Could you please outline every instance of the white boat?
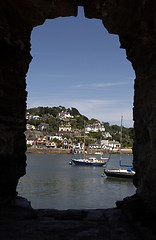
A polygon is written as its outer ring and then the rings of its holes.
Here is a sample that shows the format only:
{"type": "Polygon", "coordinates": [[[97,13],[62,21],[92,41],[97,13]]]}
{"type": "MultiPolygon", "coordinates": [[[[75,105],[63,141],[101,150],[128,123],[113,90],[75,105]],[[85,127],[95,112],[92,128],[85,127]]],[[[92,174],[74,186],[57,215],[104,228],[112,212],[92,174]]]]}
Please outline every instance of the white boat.
{"type": "MultiPolygon", "coordinates": [[[[122,164],[121,161],[121,151],[122,135],[122,125],[123,117],[121,117],[121,126],[120,141],[120,155],[119,168],[115,169],[107,169],[107,166],[110,159],[110,156],[107,162],[106,167],[104,170],[104,173],[107,174],[105,175],[109,177],[124,178],[133,178],[133,177],[135,173],[135,172],[132,165],[122,164]]],[[[110,155],[111,157],[111,154],[110,155]]]]}
{"type": "Polygon", "coordinates": [[[106,161],[102,160],[98,160],[97,158],[93,157],[88,157],[90,158],[78,159],[71,159],[72,161],[75,165],[88,166],[102,166],[106,165],[106,161]]]}

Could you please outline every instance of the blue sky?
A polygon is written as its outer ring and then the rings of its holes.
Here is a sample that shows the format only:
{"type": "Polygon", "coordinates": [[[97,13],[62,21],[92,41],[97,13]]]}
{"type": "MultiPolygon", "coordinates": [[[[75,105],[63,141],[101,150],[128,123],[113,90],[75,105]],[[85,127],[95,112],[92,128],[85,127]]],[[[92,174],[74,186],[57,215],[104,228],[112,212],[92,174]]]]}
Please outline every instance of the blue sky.
{"type": "Polygon", "coordinates": [[[52,20],[48,20],[42,25],[35,28],[32,33],[31,40],[32,47],[31,54],[33,57],[27,76],[27,89],[28,93],[27,108],[42,106],[47,106],[51,107],[56,106],[74,107],[78,109],[80,113],[86,116],[90,119],[95,118],[101,121],[119,125],[121,117],[123,115],[123,125],[127,127],[133,127],[132,117],[133,99],[134,92],[133,88],[135,75],[130,62],[126,58],[126,54],[124,49],[120,49],[120,45],[118,36],[108,33],[100,20],[94,19],[88,19],[84,17],[83,9],[79,8],[78,17],[57,18],[52,20]]]}

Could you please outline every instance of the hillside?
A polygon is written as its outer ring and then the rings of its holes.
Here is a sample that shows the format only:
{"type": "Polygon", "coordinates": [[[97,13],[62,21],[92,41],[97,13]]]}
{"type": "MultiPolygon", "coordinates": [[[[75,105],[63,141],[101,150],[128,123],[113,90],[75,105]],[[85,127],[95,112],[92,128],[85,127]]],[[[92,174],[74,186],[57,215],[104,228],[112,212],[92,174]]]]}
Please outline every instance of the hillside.
{"type": "MultiPolygon", "coordinates": [[[[89,140],[90,139],[103,139],[114,140],[120,142],[120,126],[116,125],[111,125],[107,122],[102,122],[102,123],[97,119],[93,118],[89,120],[86,116],[82,115],[76,108],[66,108],[62,106],[57,106],[59,107],[42,107],[32,108],[27,110],[27,115],[31,116],[31,118],[27,116],[27,123],[34,126],[37,128],[42,124],[48,124],[48,132],[51,133],[57,133],[59,130],[60,122],[62,122],[65,118],[69,120],[69,123],[72,131],[80,131],[84,130],[84,121],[86,127],[89,126],[99,125],[104,126],[105,130],[106,133],[110,133],[105,135],[99,130],[98,132],[94,132],[90,131],[87,135],[89,140]]],[[[122,138],[122,146],[125,147],[132,147],[134,139],[134,128],[129,128],[123,127],[122,138]]]]}

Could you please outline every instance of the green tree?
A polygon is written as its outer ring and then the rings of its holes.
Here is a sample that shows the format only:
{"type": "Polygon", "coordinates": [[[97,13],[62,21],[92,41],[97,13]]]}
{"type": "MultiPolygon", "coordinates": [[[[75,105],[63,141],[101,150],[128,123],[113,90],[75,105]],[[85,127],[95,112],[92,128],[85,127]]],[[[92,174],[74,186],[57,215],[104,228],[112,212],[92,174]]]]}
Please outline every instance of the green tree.
{"type": "Polygon", "coordinates": [[[98,139],[102,139],[102,132],[100,131],[96,132],[89,132],[88,135],[90,137],[98,139]]]}
{"type": "Polygon", "coordinates": [[[55,118],[56,117],[51,117],[52,118],[48,118],[46,121],[46,123],[48,123],[50,127],[50,131],[53,132],[58,132],[59,126],[59,119],[55,118]]]}
{"type": "Polygon", "coordinates": [[[86,138],[85,141],[85,145],[88,146],[91,144],[95,143],[97,141],[89,138],[86,138]]]}
{"type": "Polygon", "coordinates": [[[71,109],[69,108],[66,110],[73,116],[81,115],[77,109],[72,107],[71,109]]]}
{"type": "Polygon", "coordinates": [[[87,122],[90,124],[92,124],[97,121],[99,121],[97,119],[93,118],[87,122]]]}
{"type": "Polygon", "coordinates": [[[40,126],[41,120],[30,119],[32,120],[28,120],[27,123],[31,125],[33,125],[37,127],[39,124],[40,126]]]}
{"type": "Polygon", "coordinates": [[[67,134],[63,134],[62,138],[63,137],[64,138],[71,139],[71,136],[67,134]]]}
{"type": "Polygon", "coordinates": [[[56,138],[52,139],[51,142],[53,142],[57,143],[57,147],[60,148],[61,146],[61,140],[60,140],[56,138]]]}

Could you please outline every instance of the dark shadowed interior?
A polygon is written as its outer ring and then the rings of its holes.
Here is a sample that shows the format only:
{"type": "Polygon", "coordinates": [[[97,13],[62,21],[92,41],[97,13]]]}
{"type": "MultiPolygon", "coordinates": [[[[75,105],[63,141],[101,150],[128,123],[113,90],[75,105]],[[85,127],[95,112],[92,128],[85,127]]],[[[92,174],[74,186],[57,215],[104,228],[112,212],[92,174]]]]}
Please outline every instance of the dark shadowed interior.
{"type": "MultiPolygon", "coordinates": [[[[84,6],[85,18],[94,18],[101,19],[108,32],[119,36],[121,47],[126,50],[127,58],[131,62],[136,75],[134,90],[134,103],[133,114],[135,133],[135,140],[133,149],[134,157],[134,166],[136,173],[133,182],[137,189],[136,195],[117,204],[119,206],[127,204],[131,207],[134,203],[145,206],[154,214],[156,210],[156,150],[155,146],[156,138],[156,49],[156,4],[155,0],[95,0],[91,1],[85,0],[27,0],[23,1],[13,0],[1,0],[0,5],[0,69],[0,170],[0,206],[9,206],[16,202],[17,196],[16,188],[19,178],[26,174],[26,143],[24,134],[26,126],[26,122],[25,118],[27,94],[26,90],[26,75],[32,58],[30,54],[30,38],[32,30],[35,26],[43,24],[46,19],[53,19],[57,17],[76,16],[78,6],[84,6]]],[[[83,218],[86,213],[85,211],[78,216],[83,218]]],[[[74,239],[81,239],[82,235],[74,239]]],[[[39,238],[42,239],[51,239],[49,238],[39,238]]],[[[114,240],[119,238],[110,238],[114,240]]]]}

